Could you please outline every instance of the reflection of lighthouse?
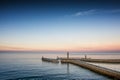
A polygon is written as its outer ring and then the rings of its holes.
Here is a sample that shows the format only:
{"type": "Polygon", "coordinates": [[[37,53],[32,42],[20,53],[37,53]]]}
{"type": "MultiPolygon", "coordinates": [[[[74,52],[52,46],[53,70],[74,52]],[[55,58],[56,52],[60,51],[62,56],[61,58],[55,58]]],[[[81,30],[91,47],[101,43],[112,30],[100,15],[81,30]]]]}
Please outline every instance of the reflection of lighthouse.
{"type": "Polygon", "coordinates": [[[67,73],[69,76],[70,71],[69,73],[69,63],[67,63],[67,73]]]}
{"type": "MultiPolygon", "coordinates": [[[[69,63],[67,63],[67,73],[69,76],[69,63]]],[[[67,52],[67,59],[69,59],[69,52],[67,52]]]]}
{"type": "Polygon", "coordinates": [[[67,59],[69,59],[69,52],[67,52],[67,59]]]}

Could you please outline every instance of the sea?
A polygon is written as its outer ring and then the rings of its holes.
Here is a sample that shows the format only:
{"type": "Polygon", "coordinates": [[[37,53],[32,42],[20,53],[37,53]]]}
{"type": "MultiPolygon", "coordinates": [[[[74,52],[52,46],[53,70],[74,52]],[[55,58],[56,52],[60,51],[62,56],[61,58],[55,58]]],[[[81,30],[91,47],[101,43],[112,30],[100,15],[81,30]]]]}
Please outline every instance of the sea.
{"type": "MultiPolygon", "coordinates": [[[[50,58],[65,57],[66,57],[66,53],[64,52],[0,52],[0,80],[113,80],[113,79],[91,71],[87,69],[71,64],[54,63],[42,61],[41,58],[42,56],[50,58]]],[[[120,53],[116,54],[112,53],[112,54],[107,53],[102,54],[102,53],[97,54],[97,53],[92,54],[88,54],[86,53],[88,58],[99,59],[120,59],[120,53]]],[[[118,71],[120,71],[120,64],[114,64],[98,63],[94,63],[92,64],[97,65],[108,68],[118,71]]],[[[84,54],[80,53],[72,53],[71,51],[70,56],[71,57],[84,58],[84,54]]]]}

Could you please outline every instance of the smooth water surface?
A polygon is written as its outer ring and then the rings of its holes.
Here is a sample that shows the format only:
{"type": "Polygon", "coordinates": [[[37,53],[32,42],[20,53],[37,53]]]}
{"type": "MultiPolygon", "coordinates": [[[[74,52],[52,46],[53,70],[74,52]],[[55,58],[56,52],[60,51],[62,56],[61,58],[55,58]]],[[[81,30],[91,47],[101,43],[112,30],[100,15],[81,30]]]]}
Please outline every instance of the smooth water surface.
{"type": "Polygon", "coordinates": [[[98,74],[86,69],[82,68],[81,67],[70,64],[62,64],[60,63],[58,64],[46,62],[41,61],[41,58],[42,56],[55,58],[57,56],[64,56],[65,58],[65,55],[60,53],[58,54],[41,53],[19,53],[15,52],[17,53],[0,53],[0,80],[111,80],[111,79],[105,76],[98,74]]]}

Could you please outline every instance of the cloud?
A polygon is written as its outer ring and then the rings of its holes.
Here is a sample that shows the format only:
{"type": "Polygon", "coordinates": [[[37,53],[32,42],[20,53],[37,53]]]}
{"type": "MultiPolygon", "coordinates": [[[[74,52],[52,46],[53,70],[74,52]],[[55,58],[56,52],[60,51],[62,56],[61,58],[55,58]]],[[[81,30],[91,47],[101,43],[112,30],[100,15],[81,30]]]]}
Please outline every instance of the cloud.
{"type": "Polygon", "coordinates": [[[18,47],[6,46],[1,46],[0,44],[0,50],[24,50],[26,48],[18,47]]]}
{"type": "Polygon", "coordinates": [[[82,16],[95,14],[107,14],[116,13],[120,13],[120,9],[107,10],[98,10],[90,9],[92,10],[80,11],[75,13],[71,16],[82,16]]]}
{"type": "Polygon", "coordinates": [[[76,12],[78,13],[73,14],[73,16],[80,16],[93,14],[97,11],[95,10],[91,9],[93,10],[82,11],[76,12]]]}
{"type": "Polygon", "coordinates": [[[117,9],[113,10],[107,10],[103,12],[107,13],[120,13],[120,9],[117,9]]]}

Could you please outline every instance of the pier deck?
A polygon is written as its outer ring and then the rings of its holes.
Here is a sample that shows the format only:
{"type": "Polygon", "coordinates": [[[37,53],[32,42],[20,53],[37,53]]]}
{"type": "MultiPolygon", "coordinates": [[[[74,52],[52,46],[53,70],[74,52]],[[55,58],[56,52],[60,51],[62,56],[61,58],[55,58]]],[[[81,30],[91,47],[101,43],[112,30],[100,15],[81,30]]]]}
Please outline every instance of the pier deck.
{"type": "Polygon", "coordinates": [[[86,61],[74,60],[61,60],[62,63],[69,63],[74,64],[79,66],[90,70],[100,74],[105,75],[109,77],[113,77],[112,78],[120,80],[120,72],[115,71],[110,69],[98,66],[91,64],[84,62],[86,61]]]}

